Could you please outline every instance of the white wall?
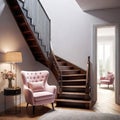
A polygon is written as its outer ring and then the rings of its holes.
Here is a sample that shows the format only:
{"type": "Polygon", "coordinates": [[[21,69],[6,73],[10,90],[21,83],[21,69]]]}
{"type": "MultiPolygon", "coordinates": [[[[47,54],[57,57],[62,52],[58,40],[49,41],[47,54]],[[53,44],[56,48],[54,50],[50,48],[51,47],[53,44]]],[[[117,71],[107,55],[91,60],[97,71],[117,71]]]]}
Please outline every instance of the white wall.
{"type": "Polygon", "coordinates": [[[92,34],[93,29],[93,25],[98,24],[104,24],[114,22],[114,23],[119,22],[120,18],[119,15],[117,15],[116,16],[118,10],[114,10],[102,11],[98,11],[94,12],[92,11],[88,13],[82,11],[80,7],[78,5],[75,0],[40,0],[42,4],[46,10],[51,20],[51,25],[52,29],[51,34],[52,32],[51,38],[54,51],[57,55],[69,60],[79,66],[85,69],[86,69],[87,56],[91,56],[92,54],[92,46],[93,32],[92,34]]]}
{"type": "MultiPolygon", "coordinates": [[[[37,62],[34,58],[32,54],[23,37],[12,15],[5,1],[6,0],[0,0],[0,51],[1,55],[6,52],[11,51],[21,51],[22,53],[23,58],[23,62],[18,64],[18,84],[22,89],[22,82],[20,72],[22,70],[46,70],[46,69],[50,71],[49,84],[56,84],[55,78],[54,77],[50,70],[43,65],[37,62]]],[[[4,101],[3,90],[6,86],[7,88],[7,81],[3,81],[1,77],[0,78],[0,111],[3,111],[4,109],[4,101]]],[[[5,69],[10,69],[9,64],[1,63],[0,64],[0,72],[1,72],[5,69]]]]}
{"type": "Polygon", "coordinates": [[[55,54],[79,66],[82,68],[86,69],[87,57],[90,56],[91,58],[91,77],[93,89],[93,95],[96,100],[96,89],[97,89],[95,84],[96,82],[96,68],[95,49],[92,47],[97,45],[96,44],[94,41],[94,35],[93,37],[94,31],[94,26],[105,24],[103,25],[120,23],[120,17],[119,12],[120,14],[120,9],[116,9],[100,10],[95,11],[83,12],[76,2],[75,0],[40,0],[47,12],[51,20],[51,25],[52,29],[51,34],[52,32],[51,38],[53,47],[55,54]]]}
{"type": "Polygon", "coordinates": [[[96,19],[90,15],[83,12],[82,11],[78,5],[75,0],[49,0],[51,1],[40,0],[45,8],[51,20],[52,33],[51,38],[53,47],[55,54],[68,60],[85,69],[86,69],[87,57],[91,55],[91,33],[93,22],[95,24],[99,22],[103,22],[103,21],[96,18],[96,19]]]}

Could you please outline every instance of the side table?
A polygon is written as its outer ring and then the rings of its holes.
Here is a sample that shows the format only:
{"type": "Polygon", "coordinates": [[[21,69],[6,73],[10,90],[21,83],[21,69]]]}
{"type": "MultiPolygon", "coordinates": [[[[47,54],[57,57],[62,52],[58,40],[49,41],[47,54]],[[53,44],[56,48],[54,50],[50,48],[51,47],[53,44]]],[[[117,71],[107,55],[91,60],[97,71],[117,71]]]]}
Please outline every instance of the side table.
{"type": "Polygon", "coordinates": [[[8,103],[10,104],[10,102],[13,102],[11,104],[13,104],[14,108],[15,109],[8,112],[11,113],[16,113],[21,112],[21,88],[20,87],[17,87],[13,88],[5,88],[4,91],[4,108],[6,113],[7,113],[7,109],[6,111],[7,107],[6,109],[8,103]],[[7,99],[8,101],[7,96],[9,98],[12,97],[12,99],[8,99],[11,101],[8,102],[7,103],[7,99]],[[19,104],[19,108],[18,106],[19,104]]]}

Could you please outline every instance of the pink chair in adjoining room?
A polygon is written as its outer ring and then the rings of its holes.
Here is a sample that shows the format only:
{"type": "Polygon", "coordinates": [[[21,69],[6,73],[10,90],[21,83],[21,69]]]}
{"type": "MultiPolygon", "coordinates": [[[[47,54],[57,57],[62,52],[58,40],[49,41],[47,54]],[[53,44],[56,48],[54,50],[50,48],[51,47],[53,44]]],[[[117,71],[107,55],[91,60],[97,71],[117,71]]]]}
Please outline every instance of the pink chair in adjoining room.
{"type": "Polygon", "coordinates": [[[104,84],[108,85],[108,89],[109,87],[109,85],[113,85],[114,88],[114,74],[112,72],[108,72],[106,77],[100,77],[100,80],[99,85],[104,84]]]}
{"type": "Polygon", "coordinates": [[[53,104],[55,100],[56,94],[57,89],[55,85],[49,85],[47,81],[49,76],[49,72],[46,70],[42,71],[21,71],[22,78],[23,82],[23,89],[25,97],[25,99],[27,103],[27,108],[30,103],[33,107],[33,113],[34,115],[35,107],[35,106],[40,105],[49,104],[47,103],[52,103],[52,107],[54,111],[54,104],[53,104]]]}

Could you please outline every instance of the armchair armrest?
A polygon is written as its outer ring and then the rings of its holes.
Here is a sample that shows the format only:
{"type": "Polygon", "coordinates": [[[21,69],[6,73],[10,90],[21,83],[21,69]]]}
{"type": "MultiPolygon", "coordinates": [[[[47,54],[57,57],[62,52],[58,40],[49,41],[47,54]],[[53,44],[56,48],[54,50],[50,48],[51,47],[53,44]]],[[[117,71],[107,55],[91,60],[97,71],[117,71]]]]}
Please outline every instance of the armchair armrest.
{"type": "Polygon", "coordinates": [[[57,87],[54,85],[48,85],[48,83],[45,87],[45,90],[50,92],[54,94],[56,94],[57,90],[57,87]]]}
{"type": "Polygon", "coordinates": [[[31,89],[29,89],[25,84],[24,86],[24,90],[25,98],[27,103],[33,104],[33,100],[34,102],[33,97],[33,93],[31,89]]]}

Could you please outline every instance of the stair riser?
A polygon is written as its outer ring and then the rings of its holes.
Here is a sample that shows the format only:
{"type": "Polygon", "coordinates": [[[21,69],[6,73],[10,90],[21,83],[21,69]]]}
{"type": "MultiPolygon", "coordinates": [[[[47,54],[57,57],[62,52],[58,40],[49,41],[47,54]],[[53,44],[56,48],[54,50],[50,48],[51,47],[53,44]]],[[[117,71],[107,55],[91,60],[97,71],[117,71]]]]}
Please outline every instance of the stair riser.
{"type": "Polygon", "coordinates": [[[70,85],[86,85],[86,81],[79,81],[75,82],[62,82],[63,87],[64,86],[68,86],[67,85],[69,86],[70,85]]]}
{"type": "Polygon", "coordinates": [[[71,66],[59,66],[60,70],[66,70],[73,69],[73,67],[71,66]]]}
{"type": "Polygon", "coordinates": [[[65,94],[60,94],[62,95],[58,95],[58,99],[68,99],[81,100],[89,100],[90,99],[88,95],[77,95],[65,94]]]}
{"type": "Polygon", "coordinates": [[[56,104],[59,108],[60,105],[60,107],[64,106],[62,107],[69,107],[80,108],[89,109],[90,108],[90,104],[84,103],[77,103],[69,102],[65,102],[57,101],[56,104]]]}
{"type": "Polygon", "coordinates": [[[76,70],[68,71],[70,70],[66,71],[62,71],[63,76],[64,75],[75,74],[80,74],[80,73],[79,69],[78,71],[76,70]]]}
{"type": "Polygon", "coordinates": [[[62,79],[65,80],[78,79],[86,79],[86,76],[62,76],[62,79]]]}
{"type": "Polygon", "coordinates": [[[64,62],[58,62],[58,65],[61,66],[65,66],[68,65],[64,62]]]}
{"type": "Polygon", "coordinates": [[[62,90],[64,92],[85,92],[85,88],[67,88],[63,87],[62,90]]]}

